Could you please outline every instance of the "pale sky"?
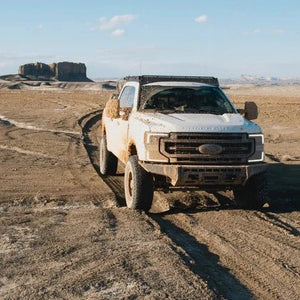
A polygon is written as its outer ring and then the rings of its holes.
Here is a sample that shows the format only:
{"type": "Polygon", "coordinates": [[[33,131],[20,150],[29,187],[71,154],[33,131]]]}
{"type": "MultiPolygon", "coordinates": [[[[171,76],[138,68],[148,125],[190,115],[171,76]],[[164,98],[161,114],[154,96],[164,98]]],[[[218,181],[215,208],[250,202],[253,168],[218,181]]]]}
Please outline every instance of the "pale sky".
{"type": "Polygon", "coordinates": [[[47,63],[63,61],[82,62],[86,64],[89,78],[104,77],[119,77],[127,75],[152,74],[189,75],[211,75],[223,78],[238,77],[242,74],[283,77],[300,77],[300,0],[294,0],[242,0],[205,0],[154,0],[150,1],[134,0],[84,0],[65,1],[61,0],[0,0],[0,75],[17,73],[18,65],[38,61],[47,63]]]}

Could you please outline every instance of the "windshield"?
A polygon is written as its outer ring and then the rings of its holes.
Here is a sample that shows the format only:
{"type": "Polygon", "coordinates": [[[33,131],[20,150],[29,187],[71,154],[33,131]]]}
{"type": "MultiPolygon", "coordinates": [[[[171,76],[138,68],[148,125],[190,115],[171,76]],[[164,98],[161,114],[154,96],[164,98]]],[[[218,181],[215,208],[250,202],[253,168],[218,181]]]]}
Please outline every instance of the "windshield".
{"type": "Polygon", "coordinates": [[[141,109],[149,110],[148,109],[166,113],[178,112],[183,113],[201,113],[214,114],[235,113],[235,111],[232,105],[221,90],[216,87],[177,87],[155,86],[143,86],[141,93],[142,98],[141,109]]]}

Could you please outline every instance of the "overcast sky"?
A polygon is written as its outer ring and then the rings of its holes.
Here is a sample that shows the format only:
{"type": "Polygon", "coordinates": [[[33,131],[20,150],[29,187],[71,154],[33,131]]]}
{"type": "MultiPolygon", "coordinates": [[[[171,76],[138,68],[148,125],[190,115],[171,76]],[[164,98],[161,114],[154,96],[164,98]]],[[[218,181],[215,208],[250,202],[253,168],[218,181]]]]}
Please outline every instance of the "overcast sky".
{"type": "Polygon", "coordinates": [[[150,1],[134,0],[84,0],[50,0],[0,0],[0,75],[17,73],[18,65],[38,61],[48,63],[62,61],[84,62],[87,66],[89,78],[116,77],[139,74],[212,75],[223,78],[237,77],[243,74],[285,77],[300,77],[300,0],[294,0],[213,0],[154,0],[150,1]]]}

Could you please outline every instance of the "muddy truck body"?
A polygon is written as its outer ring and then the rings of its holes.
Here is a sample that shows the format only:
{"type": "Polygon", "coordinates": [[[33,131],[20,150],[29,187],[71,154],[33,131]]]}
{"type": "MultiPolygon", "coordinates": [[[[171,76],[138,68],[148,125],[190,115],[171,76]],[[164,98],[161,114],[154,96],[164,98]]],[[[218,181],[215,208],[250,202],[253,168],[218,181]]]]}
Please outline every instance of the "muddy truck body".
{"type": "Polygon", "coordinates": [[[125,164],[124,186],[126,202],[128,207],[148,211],[151,207],[154,190],[170,191],[180,189],[198,189],[218,191],[223,190],[233,190],[236,202],[241,207],[251,209],[257,209],[263,206],[267,200],[266,193],[266,165],[264,161],[264,136],[260,127],[251,121],[257,117],[258,113],[257,106],[252,102],[246,102],[244,109],[237,110],[219,86],[217,78],[198,76],[130,76],[123,79],[123,85],[119,94],[114,94],[107,103],[103,113],[100,142],[100,172],[104,175],[114,175],[117,170],[118,160],[125,164]]]}

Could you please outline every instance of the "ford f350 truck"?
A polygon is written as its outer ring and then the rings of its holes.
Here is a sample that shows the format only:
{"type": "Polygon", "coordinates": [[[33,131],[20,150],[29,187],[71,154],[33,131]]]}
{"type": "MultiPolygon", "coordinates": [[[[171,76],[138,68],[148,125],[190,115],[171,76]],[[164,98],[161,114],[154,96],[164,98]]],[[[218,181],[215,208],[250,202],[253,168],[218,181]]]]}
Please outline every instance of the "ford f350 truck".
{"type": "Polygon", "coordinates": [[[117,172],[118,160],[125,164],[124,184],[126,203],[129,208],[147,211],[151,208],[154,190],[172,191],[178,189],[198,189],[214,191],[225,190],[233,190],[236,202],[240,207],[248,209],[260,209],[266,202],[266,165],[264,161],[264,136],[260,127],[249,120],[257,118],[258,110],[254,102],[246,102],[243,110],[237,110],[221,89],[217,78],[200,76],[154,76],[145,75],[124,77],[123,86],[119,94],[113,95],[107,103],[103,113],[100,143],[100,172],[104,175],[113,175],[117,172]]]}

